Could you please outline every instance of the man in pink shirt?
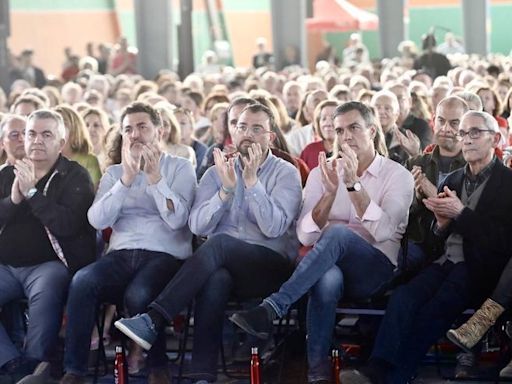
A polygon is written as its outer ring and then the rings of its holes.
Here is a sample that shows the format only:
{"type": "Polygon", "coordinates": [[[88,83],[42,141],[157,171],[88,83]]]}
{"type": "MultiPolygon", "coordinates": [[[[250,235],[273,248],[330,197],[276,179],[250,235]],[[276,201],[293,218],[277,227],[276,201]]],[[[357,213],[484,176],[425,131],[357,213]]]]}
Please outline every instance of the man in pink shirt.
{"type": "Polygon", "coordinates": [[[249,311],[236,313],[230,319],[248,333],[261,338],[267,338],[271,332],[273,319],[284,316],[291,305],[310,290],[307,321],[308,333],[308,383],[330,383],[331,372],[329,354],[337,304],[342,296],[354,300],[367,299],[377,293],[392,279],[397,263],[400,242],[407,225],[408,211],[413,198],[414,184],[412,175],[402,166],[386,157],[386,150],[382,132],[374,113],[370,108],[360,102],[348,102],[336,108],[333,118],[336,137],[333,161],[327,161],[324,152],[319,155],[319,166],[310,173],[304,192],[304,204],[297,226],[298,239],[305,245],[314,245],[313,249],[304,257],[289,280],[282,285],[279,291],[266,298],[261,305],[249,311]]]}

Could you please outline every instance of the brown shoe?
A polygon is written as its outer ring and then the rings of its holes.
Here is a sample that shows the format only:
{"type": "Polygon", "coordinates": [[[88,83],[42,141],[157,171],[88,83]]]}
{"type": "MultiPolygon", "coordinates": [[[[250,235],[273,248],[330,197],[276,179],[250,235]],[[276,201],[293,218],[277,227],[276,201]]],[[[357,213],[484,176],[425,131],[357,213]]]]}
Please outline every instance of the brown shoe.
{"type": "Polygon", "coordinates": [[[474,347],[496,321],[500,315],[504,312],[505,308],[491,299],[487,299],[482,305],[465,324],[461,325],[457,330],[449,330],[447,333],[447,338],[455,344],[467,352],[471,352],[471,348],[474,347]]]}
{"type": "Polygon", "coordinates": [[[148,384],[171,384],[171,377],[168,369],[165,365],[165,367],[152,368],[149,370],[148,379],[148,384]]]}
{"type": "Polygon", "coordinates": [[[85,384],[85,378],[82,376],[77,375],[70,373],[66,373],[61,379],[59,383],[60,384],[85,384]]]}

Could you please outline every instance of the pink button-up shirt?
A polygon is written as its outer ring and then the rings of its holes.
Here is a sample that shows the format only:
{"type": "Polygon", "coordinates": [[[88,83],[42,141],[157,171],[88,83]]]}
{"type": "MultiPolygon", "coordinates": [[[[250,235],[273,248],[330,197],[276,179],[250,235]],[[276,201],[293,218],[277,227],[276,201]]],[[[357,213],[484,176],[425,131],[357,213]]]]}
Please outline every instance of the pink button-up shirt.
{"type": "Polygon", "coordinates": [[[345,225],[363,238],[386,255],[393,264],[397,266],[397,257],[400,246],[400,241],[407,227],[409,208],[413,199],[414,185],[412,174],[399,164],[380,155],[376,155],[370,166],[366,169],[359,179],[363,187],[371,199],[370,203],[362,217],[358,216],[352,203],[345,185],[342,181],[343,171],[341,164],[338,166],[340,181],[336,197],[328,217],[328,222],[324,228],[319,228],[312,218],[312,211],[325,192],[319,167],[312,170],[307,181],[304,191],[304,202],[297,226],[298,237],[303,245],[312,245],[320,238],[322,231],[330,225],[339,224],[345,225]]]}

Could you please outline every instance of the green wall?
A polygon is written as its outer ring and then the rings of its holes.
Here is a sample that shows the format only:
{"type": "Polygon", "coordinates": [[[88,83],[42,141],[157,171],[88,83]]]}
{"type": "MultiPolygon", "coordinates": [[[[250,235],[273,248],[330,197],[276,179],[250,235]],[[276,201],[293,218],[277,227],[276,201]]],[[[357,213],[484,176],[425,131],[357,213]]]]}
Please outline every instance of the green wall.
{"type": "Polygon", "coordinates": [[[10,7],[12,10],[35,11],[60,10],[80,11],[81,10],[96,10],[113,9],[113,0],[10,0],[10,7]]]}

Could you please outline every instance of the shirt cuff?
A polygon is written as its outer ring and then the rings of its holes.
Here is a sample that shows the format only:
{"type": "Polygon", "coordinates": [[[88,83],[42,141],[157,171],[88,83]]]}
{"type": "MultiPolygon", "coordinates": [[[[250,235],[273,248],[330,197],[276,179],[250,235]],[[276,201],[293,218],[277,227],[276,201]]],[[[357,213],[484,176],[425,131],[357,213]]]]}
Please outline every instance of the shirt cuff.
{"type": "Polygon", "coordinates": [[[233,194],[228,195],[228,197],[224,202],[220,197],[220,188],[219,186],[219,190],[214,194],[210,200],[210,204],[214,209],[216,211],[224,207],[225,208],[226,207],[232,202],[233,198],[233,194]]]}
{"type": "Polygon", "coordinates": [[[367,208],[362,217],[356,216],[361,222],[368,221],[377,221],[381,219],[382,213],[382,208],[378,205],[372,200],[370,200],[370,203],[367,208]]]}

